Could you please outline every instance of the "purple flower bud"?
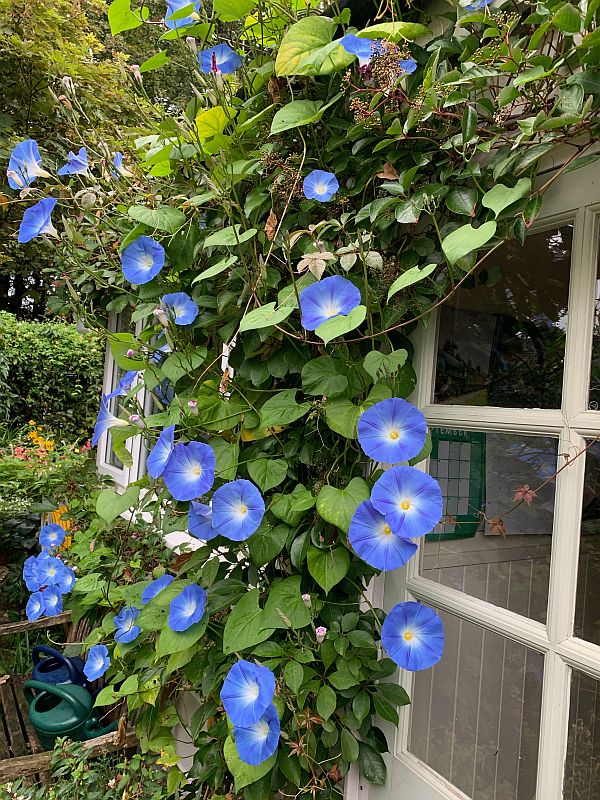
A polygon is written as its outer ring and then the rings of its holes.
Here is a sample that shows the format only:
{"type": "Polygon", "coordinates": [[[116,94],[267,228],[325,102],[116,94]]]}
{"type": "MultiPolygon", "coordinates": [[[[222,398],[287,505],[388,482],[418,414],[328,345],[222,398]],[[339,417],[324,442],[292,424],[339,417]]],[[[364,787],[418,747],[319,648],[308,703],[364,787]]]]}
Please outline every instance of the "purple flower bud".
{"type": "Polygon", "coordinates": [[[137,414],[133,414],[129,416],[129,422],[137,427],[142,428],[144,427],[144,423],[140,416],[137,414]]]}
{"type": "Polygon", "coordinates": [[[168,327],[168,319],[167,315],[162,307],[158,305],[155,309],[153,313],[159,323],[164,327],[168,327]]]}
{"type": "Polygon", "coordinates": [[[197,46],[196,39],[192,36],[188,36],[185,40],[186,44],[191,51],[194,55],[197,55],[197,46]]]}
{"type": "Polygon", "coordinates": [[[327,629],[322,626],[318,626],[315,631],[317,644],[321,644],[325,639],[327,633],[327,629]]]}
{"type": "Polygon", "coordinates": [[[137,64],[132,64],[129,68],[135,79],[139,81],[141,84],[142,80],[142,76],[139,65],[137,64]]]}
{"type": "Polygon", "coordinates": [[[126,351],[126,356],[129,358],[133,358],[135,355],[135,350],[134,350],[130,348],[126,351]]]}
{"type": "Polygon", "coordinates": [[[310,608],[311,606],[311,598],[310,594],[302,594],[302,599],[306,607],[310,608]]]}
{"type": "Polygon", "coordinates": [[[196,400],[192,399],[190,399],[187,403],[187,405],[190,411],[194,416],[198,416],[198,404],[196,400]]]}

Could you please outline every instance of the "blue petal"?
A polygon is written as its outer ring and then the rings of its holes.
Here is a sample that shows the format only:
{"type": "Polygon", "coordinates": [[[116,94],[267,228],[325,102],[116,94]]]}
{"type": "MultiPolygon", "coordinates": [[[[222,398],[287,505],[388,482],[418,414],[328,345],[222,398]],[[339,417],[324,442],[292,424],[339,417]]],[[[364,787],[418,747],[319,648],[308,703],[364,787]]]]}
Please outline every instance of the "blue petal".
{"type": "MultiPolygon", "coordinates": [[[[125,396],[132,385],[138,374],[138,370],[132,370],[125,373],[121,379],[120,379],[116,388],[113,392],[105,395],[108,399],[118,396],[125,396]]],[[[138,390],[142,388],[140,384],[138,390]]]]}
{"type": "Polygon", "coordinates": [[[39,539],[40,545],[44,548],[48,548],[59,547],[64,541],[66,533],[63,527],[58,524],[47,524],[41,528],[39,539]]]}
{"type": "Polygon", "coordinates": [[[41,170],[42,159],[36,141],[32,139],[28,139],[16,145],[11,154],[7,171],[8,182],[11,188],[19,190],[32,184],[43,170],[41,170]]]}
{"type": "Polygon", "coordinates": [[[49,586],[43,591],[44,605],[44,615],[48,617],[54,616],[62,612],[63,608],[62,601],[62,594],[56,586],[49,586]]]}
{"type": "Polygon", "coordinates": [[[270,704],[259,721],[250,726],[234,726],[233,734],[237,750],[241,760],[251,765],[256,766],[268,759],[276,751],[280,735],[280,723],[275,707],[270,704]]]}
{"type": "Polygon", "coordinates": [[[167,312],[170,317],[172,317],[176,325],[187,325],[193,323],[199,312],[198,306],[193,301],[186,293],[181,292],[164,295],[161,299],[160,304],[167,312]]]}
{"type": "Polygon", "coordinates": [[[77,155],[73,151],[69,151],[67,163],[56,172],[59,176],[75,174],[86,174],[88,170],[88,159],[86,147],[81,147],[77,155]]]}
{"type": "Polygon", "coordinates": [[[104,675],[110,664],[110,659],[106,645],[99,644],[91,647],[88,653],[83,671],[88,680],[93,681],[104,675]]]}
{"type": "Polygon", "coordinates": [[[340,39],[339,44],[349,53],[357,56],[362,60],[369,60],[373,54],[376,45],[376,41],[365,37],[359,37],[351,34],[347,34],[340,39]]]}
{"type": "Polygon", "coordinates": [[[215,458],[214,452],[209,445],[193,441],[187,444],[177,443],[163,471],[163,478],[167,487],[174,499],[183,501],[194,499],[204,494],[212,487],[214,480],[215,458]]]}
{"type": "Polygon", "coordinates": [[[157,596],[160,592],[174,581],[174,577],[165,573],[164,575],[153,581],[143,590],[142,597],[142,604],[145,604],[157,596]]]}
{"type": "Polygon", "coordinates": [[[140,627],[134,624],[141,611],[133,606],[129,606],[122,609],[114,618],[114,622],[117,630],[114,636],[115,640],[120,643],[128,643],[134,640],[139,635],[141,631],[140,627]]]}
{"type": "Polygon", "coordinates": [[[26,606],[26,616],[29,621],[36,621],[45,611],[45,603],[43,593],[39,591],[35,591],[30,597],[26,606]]]}
{"type": "Polygon", "coordinates": [[[396,605],[390,612],[383,623],[381,637],[383,646],[390,657],[398,666],[409,671],[416,671],[429,668],[439,661],[442,656],[444,647],[444,628],[440,617],[431,609],[415,602],[404,602],[396,605]]]}
{"type": "Polygon", "coordinates": [[[25,211],[19,230],[18,237],[19,243],[26,243],[38,236],[47,233],[53,234],[57,232],[51,222],[51,214],[57,202],[54,198],[44,198],[25,211]]]}
{"type": "Polygon", "coordinates": [[[208,74],[214,71],[216,65],[216,71],[225,74],[232,73],[243,64],[243,58],[228,45],[223,43],[216,46],[200,52],[198,55],[199,68],[203,73],[208,74]]]}
{"type": "Polygon", "coordinates": [[[111,413],[109,403],[109,399],[107,395],[102,395],[99,412],[95,426],[91,444],[96,446],[100,438],[109,428],[117,426],[125,427],[129,424],[128,421],[118,418],[111,413]]]}
{"type": "Polygon", "coordinates": [[[360,304],[361,300],[360,292],[352,282],[338,275],[326,278],[307,287],[300,293],[301,323],[306,330],[313,331],[327,320],[339,315],[346,315],[360,304]]]}
{"type": "Polygon", "coordinates": [[[146,464],[149,474],[155,479],[161,476],[174,449],[174,437],[175,425],[171,425],[164,429],[159,436],[159,438],[147,457],[146,464]]]}
{"type": "Polygon", "coordinates": [[[417,67],[417,64],[415,60],[411,58],[407,59],[399,60],[399,66],[404,74],[410,74],[416,71],[417,67]]]}
{"type": "Polygon", "coordinates": [[[376,481],[371,494],[371,503],[387,520],[395,532],[405,538],[413,538],[422,536],[430,532],[441,519],[443,503],[441,492],[438,482],[428,475],[413,467],[402,466],[389,469],[376,481]]]}
{"type": "Polygon", "coordinates": [[[185,587],[180,594],[172,600],[170,605],[168,623],[170,628],[174,631],[179,632],[187,630],[192,625],[200,621],[203,615],[206,603],[206,593],[203,588],[195,584],[185,587]]]}
{"type": "Polygon", "coordinates": [[[303,180],[303,191],[307,199],[314,199],[323,202],[329,201],[339,188],[339,183],[336,177],[333,173],[320,170],[314,170],[303,180]]]}
{"type": "MultiPolygon", "coordinates": [[[[164,20],[165,26],[171,30],[186,27],[194,24],[198,21],[194,17],[190,16],[183,17],[175,20],[170,19],[176,12],[188,6],[192,6],[192,0],[166,0],[167,10],[164,20]]],[[[201,3],[198,1],[193,4],[193,10],[197,13],[199,12],[201,3]]]]}
{"type": "Polygon", "coordinates": [[[146,284],[159,274],[165,263],[165,251],[161,244],[150,237],[143,235],[126,247],[121,254],[122,271],[127,281],[136,285],[146,284]]]}
{"type": "Polygon", "coordinates": [[[221,486],[214,494],[212,500],[213,528],[221,535],[233,541],[243,541],[253,534],[261,524],[265,511],[265,504],[259,490],[249,480],[239,479],[221,486]]]}
{"type": "Polygon", "coordinates": [[[409,560],[417,550],[416,544],[395,534],[387,522],[385,517],[374,508],[371,502],[367,500],[361,503],[357,508],[351,520],[349,531],[349,541],[356,553],[367,563],[380,570],[393,570],[399,568],[409,560]]]}
{"type": "Polygon", "coordinates": [[[34,556],[30,556],[25,561],[23,565],[23,579],[28,590],[33,592],[38,591],[41,587],[38,575],[37,566],[37,558],[34,556]]]}
{"type": "Polygon", "coordinates": [[[219,533],[212,527],[212,508],[208,505],[195,501],[191,501],[188,517],[188,532],[193,536],[204,541],[208,541],[216,537],[219,533]]]}
{"type": "Polygon", "coordinates": [[[414,406],[401,398],[390,398],[377,403],[365,411],[361,416],[358,423],[358,440],[365,454],[376,461],[393,464],[413,458],[421,451],[425,443],[427,426],[424,415],[414,406]]]}
{"type": "Polygon", "coordinates": [[[275,689],[275,676],[268,667],[258,666],[246,660],[240,660],[229,669],[220,694],[227,715],[234,726],[251,726],[259,720],[272,701],[275,689]]]}

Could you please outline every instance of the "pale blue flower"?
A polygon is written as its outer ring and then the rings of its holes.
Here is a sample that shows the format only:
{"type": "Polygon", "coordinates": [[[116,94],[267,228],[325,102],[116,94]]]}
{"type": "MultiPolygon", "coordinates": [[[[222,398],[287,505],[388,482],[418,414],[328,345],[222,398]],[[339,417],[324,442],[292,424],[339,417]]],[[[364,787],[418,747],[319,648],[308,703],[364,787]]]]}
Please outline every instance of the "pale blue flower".
{"type": "Polygon", "coordinates": [[[385,516],[393,531],[407,539],[419,537],[431,532],[441,518],[443,504],[441,491],[437,481],[425,473],[411,466],[398,466],[388,470],[376,481],[371,494],[371,502],[378,511],[385,516]]]}
{"type": "Polygon", "coordinates": [[[166,0],[167,9],[164,20],[165,26],[171,30],[186,27],[195,24],[198,20],[198,14],[201,4],[199,1],[195,2],[192,0],[166,0]],[[174,20],[169,18],[179,11],[190,6],[191,15],[174,20]]]}
{"type": "Polygon", "coordinates": [[[147,457],[146,464],[149,474],[156,479],[162,475],[174,448],[174,437],[175,425],[173,424],[164,429],[160,434],[156,443],[147,457]]]}
{"type": "Polygon", "coordinates": [[[333,173],[322,170],[314,170],[303,180],[303,191],[306,198],[325,202],[329,201],[339,188],[339,183],[336,177],[333,173]]]}
{"type": "Polygon", "coordinates": [[[313,331],[326,321],[339,315],[347,315],[361,303],[360,290],[348,279],[336,275],[323,279],[308,286],[300,292],[301,325],[307,330],[313,331]]]}
{"type": "Polygon", "coordinates": [[[122,609],[114,618],[114,622],[117,629],[114,636],[115,640],[120,643],[128,643],[136,639],[142,629],[134,623],[139,615],[140,610],[132,606],[129,606],[122,609]]]}
{"type": "Polygon", "coordinates": [[[52,523],[42,527],[40,531],[39,541],[42,548],[49,549],[59,547],[64,541],[66,533],[64,529],[61,525],[52,523]]]}
{"type": "Polygon", "coordinates": [[[257,766],[269,758],[276,751],[280,735],[280,722],[275,706],[271,704],[267,708],[261,718],[250,726],[234,726],[233,733],[237,751],[241,760],[253,766],[257,766]]]}
{"type": "Polygon", "coordinates": [[[204,589],[196,584],[193,584],[184,588],[181,593],[172,600],[169,609],[169,615],[168,622],[169,626],[173,631],[180,632],[185,631],[195,623],[200,621],[203,615],[206,603],[206,593],[204,589]]]}
{"type": "Polygon", "coordinates": [[[9,159],[9,163],[7,171],[8,182],[11,188],[19,190],[29,186],[35,181],[37,177],[50,177],[49,173],[41,168],[42,160],[36,140],[28,139],[17,144],[14,148],[9,159]]]}
{"type": "Polygon", "coordinates": [[[35,591],[30,597],[26,605],[26,616],[29,621],[34,621],[44,614],[45,610],[45,603],[43,593],[39,591],[35,591]]]}
{"type": "Polygon", "coordinates": [[[101,436],[112,427],[125,427],[129,425],[129,421],[118,418],[110,412],[109,399],[106,395],[102,395],[98,417],[95,425],[91,445],[96,446],[101,436]]]}
{"type": "Polygon", "coordinates": [[[382,626],[381,639],[385,651],[396,664],[407,671],[416,671],[429,668],[439,661],[442,656],[444,647],[444,628],[440,617],[431,609],[418,603],[410,601],[395,605],[386,618],[382,626]]]}
{"type": "Polygon", "coordinates": [[[56,172],[60,176],[76,174],[80,175],[84,175],[88,173],[88,157],[86,147],[81,147],[77,155],[73,151],[69,151],[67,163],[56,172]]]}
{"type": "Polygon", "coordinates": [[[352,34],[347,34],[340,39],[339,44],[349,53],[358,56],[360,66],[365,66],[369,64],[370,60],[373,55],[378,44],[375,40],[364,37],[359,37],[352,34]]]}
{"type": "Polygon", "coordinates": [[[417,545],[408,539],[402,538],[395,533],[384,516],[374,508],[371,502],[367,500],[359,504],[350,522],[349,535],[349,543],[360,558],[377,569],[387,571],[396,569],[404,565],[417,551],[417,545]]]}
{"type": "Polygon", "coordinates": [[[142,603],[143,605],[149,602],[157,596],[160,592],[174,581],[174,577],[165,573],[164,575],[153,581],[143,590],[142,597],[142,603]]]}
{"type": "Polygon", "coordinates": [[[193,441],[186,444],[180,442],[176,445],[163,471],[163,478],[168,489],[174,499],[184,501],[194,499],[203,495],[211,488],[214,482],[215,458],[214,452],[210,446],[203,443],[193,441]]]}
{"type": "Polygon", "coordinates": [[[254,724],[261,718],[272,701],[275,689],[275,676],[269,668],[241,659],[231,667],[225,679],[220,695],[225,710],[233,726],[250,726],[254,724]]]}
{"type": "Polygon", "coordinates": [[[142,235],[126,247],[121,254],[121,261],[123,273],[126,280],[135,285],[142,285],[148,283],[159,274],[165,263],[165,251],[161,244],[148,236],[142,235]]]}
{"type": "Polygon", "coordinates": [[[91,647],[88,653],[83,671],[88,680],[92,681],[96,680],[104,675],[110,665],[111,661],[108,653],[108,649],[104,644],[99,644],[91,647]]]}
{"type": "Polygon", "coordinates": [[[43,592],[44,608],[44,615],[48,617],[55,616],[63,611],[62,594],[57,586],[51,585],[45,588],[43,592]]]}
{"type": "Polygon", "coordinates": [[[167,294],[162,297],[160,302],[168,317],[173,320],[176,325],[187,325],[193,323],[199,312],[198,306],[193,301],[186,293],[182,292],[167,294]]]}
{"type": "Polygon", "coordinates": [[[198,61],[200,69],[204,74],[217,73],[228,74],[232,73],[241,66],[243,62],[243,58],[225,43],[222,43],[203,51],[198,54],[198,61]]]}
{"type": "Polygon", "coordinates": [[[30,241],[40,235],[49,235],[58,237],[58,233],[52,223],[51,219],[51,215],[57,201],[53,198],[43,198],[25,211],[22,221],[19,228],[18,238],[18,242],[22,244],[30,241]]]}
{"type": "Polygon", "coordinates": [[[361,447],[366,455],[378,462],[393,464],[413,458],[421,451],[425,443],[427,426],[424,415],[414,406],[401,398],[390,398],[379,402],[364,411],[358,422],[358,437],[361,447]]]}
{"type": "Polygon", "coordinates": [[[223,536],[234,541],[242,541],[250,537],[259,527],[265,512],[265,505],[261,493],[253,483],[244,479],[239,479],[225,484],[216,490],[212,499],[212,523],[213,529],[223,536]]]}
{"type": "Polygon", "coordinates": [[[209,505],[196,501],[191,501],[188,517],[188,531],[192,536],[205,541],[211,540],[219,534],[212,526],[212,509],[209,505]]]}

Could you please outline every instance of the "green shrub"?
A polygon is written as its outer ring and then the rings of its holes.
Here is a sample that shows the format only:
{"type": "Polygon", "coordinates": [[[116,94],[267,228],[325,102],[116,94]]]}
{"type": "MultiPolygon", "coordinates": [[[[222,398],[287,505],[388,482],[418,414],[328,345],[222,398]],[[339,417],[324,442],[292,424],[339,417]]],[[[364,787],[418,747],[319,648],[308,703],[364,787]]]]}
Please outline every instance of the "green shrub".
{"type": "Polygon", "coordinates": [[[74,325],[61,322],[24,322],[5,312],[0,312],[0,425],[25,425],[30,418],[43,422],[66,439],[89,434],[95,420],[102,377],[104,349],[102,340],[93,334],[84,334],[77,331],[74,325]]]}

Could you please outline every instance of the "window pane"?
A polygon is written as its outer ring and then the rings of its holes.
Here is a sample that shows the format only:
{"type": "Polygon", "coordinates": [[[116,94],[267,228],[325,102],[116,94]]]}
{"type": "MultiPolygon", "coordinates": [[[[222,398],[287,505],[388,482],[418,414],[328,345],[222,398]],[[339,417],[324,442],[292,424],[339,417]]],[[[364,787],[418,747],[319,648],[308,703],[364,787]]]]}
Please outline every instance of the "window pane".
{"type": "Polygon", "coordinates": [[[443,658],[433,669],[416,673],[412,699],[412,711],[409,750],[474,800],[532,800],[536,795],[536,780],[543,672],[543,656],[527,648],[445,612],[439,611],[444,623],[446,644],[443,658]]]}
{"type": "Polygon", "coordinates": [[[444,499],[444,518],[421,545],[421,574],[432,580],[541,622],[545,622],[547,601],[555,487],[554,479],[538,489],[557,469],[557,440],[547,436],[526,436],[434,428],[431,433],[433,446],[429,473],[439,481],[444,499]],[[538,492],[533,498],[524,494],[531,502],[514,503],[518,489],[526,492],[525,487],[538,492]]]}
{"type": "Polygon", "coordinates": [[[597,800],[600,796],[600,682],[574,669],[572,675],[567,755],[566,759],[563,796],[565,800],[597,800]]]}
{"type": "Polygon", "coordinates": [[[590,410],[600,410],[600,254],[599,252],[597,277],[595,295],[595,307],[593,337],[592,348],[591,371],[589,397],[589,406],[590,410]]]}
{"type": "Polygon", "coordinates": [[[573,225],[566,226],[528,236],[523,247],[513,241],[506,244],[487,259],[483,270],[470,278],[441,309],[434,402],[505,407],[559,408],[561,404],[562,380],[573,225]]]}
{"type": "Polygon", "coordinates": [[[574,633],[576,636],[600,645],[600,443],[593,443],[585,455],[586,461],[583,494],[580,548],[574,633]]]}

